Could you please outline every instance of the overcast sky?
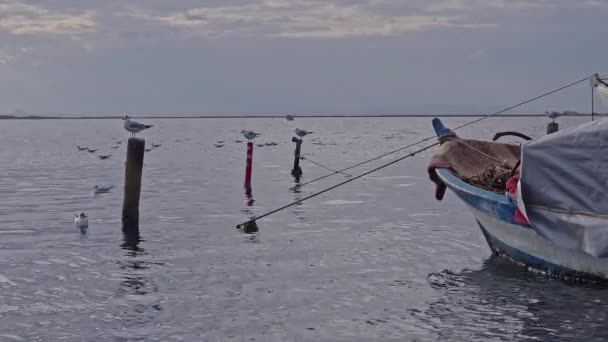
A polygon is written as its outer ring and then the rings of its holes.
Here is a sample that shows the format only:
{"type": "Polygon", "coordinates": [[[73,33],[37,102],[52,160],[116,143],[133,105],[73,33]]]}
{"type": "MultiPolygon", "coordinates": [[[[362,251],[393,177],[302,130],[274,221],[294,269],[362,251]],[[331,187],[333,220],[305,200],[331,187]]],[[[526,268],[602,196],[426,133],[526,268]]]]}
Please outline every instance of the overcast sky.
{"type": "MultiPolygon", "coordinates": [[[[31,113],[100,114],[195,114],[376,113],[483,111],[503,107],[596,72],[608,74],[608,0],[188,0],[65,0],[25,1],[0,0],[0,113],[11,113],[18,109],[31,113]]],[[[589,110],[590,87],[586,84],[525,108],[531,110],[589,110]]]]}

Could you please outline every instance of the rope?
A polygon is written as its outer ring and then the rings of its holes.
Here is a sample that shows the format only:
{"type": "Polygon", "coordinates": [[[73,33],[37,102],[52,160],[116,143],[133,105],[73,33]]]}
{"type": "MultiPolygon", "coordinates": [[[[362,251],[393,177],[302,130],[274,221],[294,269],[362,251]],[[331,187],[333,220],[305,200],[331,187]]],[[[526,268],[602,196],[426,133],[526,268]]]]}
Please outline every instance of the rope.
{"type": "MultiPolygon", "coordinates": [[[[437,142],[417,150],[383,165],[363,173],[357,176],[315,193],[271,211],[251,219],[236,226],[237,229],[244,228],[248,230],[253,227],[257,228],[255,221],[295,205],[344,185],[375,172],[429,149],[440,144],[440,142],[437,142]]],[[[460,129],[515,108],[541,98],[588,80],[591,77],[584,78],[538,96],[492,114],[480,118],[456,127],[452,131],[460,129]]],[[[301,186],[323,178],[328,177],[334,174],[345,171],[381,158],[435,138],[435,136],[424,138],[417,142],[360,163],[354,165],[341,170],[335,171],[333,173],[302,184],[301,186]]]]}
{"type": "MultiPolygon", "coordinates": [[[[388,152],[382,155],[364,161],[334,172],[297,185],[288,190],[293,190],[331,176],[371,162],[412,147],[432,139],[436,138],[436,136],[428,136],[412,144],[388,152]]],[[[589,80],[590,77],[586,77],[582,79],[571,83],[528,100],[519,103],[515,105],[486,116],[480,118],[452,129],[452,131],[455,131],[486,119],[500,114],[528,103],[557,92],[580,83],[589,80]]]]}
{"type": "Polygon", "coordinates": [[[236,225],[237,229],[244,228],[251,224],[255,224],[255,221],[300,203],[311,198],[315,197],[358,179],[380,170],[396,163],[403,160],[413,156],[418,153],[422,152],[440,144],[437,142],[432,144],[394,160],[388,163],[366,172],[347,180],[325,189],[293,202],[284,206],[271,211],[259,216],[253,218],[246,222],[236,225]]]}
{"type": "Polygon", "coordinates": [[[329,171],[331,171],[335,173],[341,173],[348,177],[350,177],[353,175],[337,171],[335,170],[325,166],[308,158],[309,157],[301,156],[300,157],[301,160],[305,160],[314,164],[329,171]]]}

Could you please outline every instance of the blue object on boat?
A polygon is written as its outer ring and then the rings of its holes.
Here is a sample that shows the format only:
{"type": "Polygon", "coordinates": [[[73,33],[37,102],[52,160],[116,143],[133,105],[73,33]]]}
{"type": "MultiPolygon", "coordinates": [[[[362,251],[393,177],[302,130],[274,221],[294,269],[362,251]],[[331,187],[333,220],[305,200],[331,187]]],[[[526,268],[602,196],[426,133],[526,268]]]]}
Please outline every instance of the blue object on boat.
{"type": "Polygon", "coordinates": [[[438,136],[441,136],[451,132],[452,131],[445,127],[439,118],[433,118],[432,122],[434,130],[438,136]]]}

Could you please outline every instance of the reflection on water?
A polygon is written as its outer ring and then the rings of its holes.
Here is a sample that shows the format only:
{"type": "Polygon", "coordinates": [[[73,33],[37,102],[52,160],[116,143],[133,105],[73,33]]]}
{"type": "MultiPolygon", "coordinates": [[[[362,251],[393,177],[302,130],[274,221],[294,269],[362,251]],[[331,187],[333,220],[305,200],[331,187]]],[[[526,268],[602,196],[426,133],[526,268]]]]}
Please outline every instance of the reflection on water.
{"type": "Polygon", "coordinates": [[[250,207],[253,206],[254,202],[255,202],[255,198],[253,197],[252,188],[251,186],[245,186],[246,205],[250,207]]]}
{"type": "Polygon", "coordinates": [[[429,274],[427,278],[429,285],[441,294],[440,299],[430,304],[425,312],[412,312],[421,320],[436,326],[440,340],[488,341],[493,339],[551,341],[565,341],[575,340],[584,335],[586,341],[602,341],[608,339],[605,323],[608,318],[608,292],[605,287],[596,285],[568,284],[563,281],[549,278],[530,272],[502,258],[492,257],[484,262],[483,267],[479,270],[454,273],[447,270],[429,274]]]}
{"type": "MultiPolygon", "coordinates": [[[[436,203],[426,169],[430,151],[343,187],[259,220],[260,230],[235,232],[234,225],[337,184],[343,177],[337,175],[288,191],[294,185],[292,129],[281,119],[248,119],[241,124],[280,144],[274,147],[257,149],[255,162],[256,190],[242,188],[242,145],[233,141],[240,138],[241,120],[151,120],[156,127],[145,134],[146,141],[162,145],[146,155],[142,182],[140,228],[120,231],[120,191],[92,197],[91,184],[121,184],[124,176],[124,158],[99,159],[87,152],[79,153],[76,144],[124,155],[126,143],[113,150],[117,140],[126,141],[121,121],[108,120],[0,120],[0,154],[3,167],[0,188],[0,341],[410,341],[519,340],[537,338],[541,340],[602,339],[607,300],[604,289],[570,285],[531,274],[516,267],[503,267],[501,260],[482,262],[491,254],[471,215],[449,194],[443,202],[436,203]],[[74,228],[72,213],[85,211],[91,217],[88,232],[74,228]],[[220,150],[212,145],[219,139],[227,141],[220,150]],[[436,270],[476,270],[451,273],[436,270]]],[[[433,133],[429,118],[299,119],[298,123],[325,139],[329,136],[336,144],[305,145],[312,157],[345,167],[412,143],[433,133]]],[[[544,124],[537,126],[535,118],[499,119],[499,124],[535,137],[546,133],[544,124]]],[[[462,130],[460,136],[486,138],[495,134],[498,120],[462,130]]],[[[328,170],[310,166],[303,181],[325,176],[328,170]]],[[[357,175],[392,159],[388,157],[352,170],[357,175]]],[[[454,127],[470,119],[448,118],[445,125],[454,127]]],[[[559,125],[566,128],[570,119],[564,118],[559,125]]]]}
{"type": "Polygon", "coordinates": [[[141,248],[134,249],[130,247],[125,247],[125,258],[119,262],[119,267],[122,271],[122,279],[117,294],[118,299],[123,307],[120,317],[123,323],[121,331],[114,332],[116,339],[125,341],[138,340],[142,331],[142,327],[160,323],[158,320],[163,309],[160,303],[160,299],[158,295],[159,289],[149,275],[153,272],[150,267],[161,267],[164,263],[152,262],[148,261],[149,255],[141,248]]]}

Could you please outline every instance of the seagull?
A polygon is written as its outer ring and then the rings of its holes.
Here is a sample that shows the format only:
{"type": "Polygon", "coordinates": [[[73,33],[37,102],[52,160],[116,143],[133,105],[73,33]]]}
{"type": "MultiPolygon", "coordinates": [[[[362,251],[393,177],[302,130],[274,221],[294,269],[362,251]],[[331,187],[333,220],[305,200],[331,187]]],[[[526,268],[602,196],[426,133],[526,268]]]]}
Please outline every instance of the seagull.
{"type": "Polygon", "coordinates": [[[220,148],[224,146],[225,145],[221,143],[217,143],[213,145],[216,146],[214,147],[220,148]]]}
{"type": "Polygon", "coordinates": [[[241,143],[244,141],[240,140],[238,140],[238,139],[234,141],[237,143],[241,143]]]}
{"type": "Polygon", "coordinates": [[[241,132],[245,138],[249,141],[261,135],[261,134],[253,132],[253,131],[242,130],[241,132]]]}
{"type": "Polygon", "coordinates": [[[125,120],[124,126],[125,130],[126,130],[132,133],[132,138],[135,138],[135,134],[143,130],[153,127],[153,125],[147,125],[131,120],[128,115],[127,117],[126,114],[123,118],[124,122],[125,120]]]}
{"type": "Polygon", "coordinates": [[[85,213],[80,213],[80,214],[75,216],[74,221],[76,227],[81,228],[87,228],[88,226],[88,218],[85,213]]]}
{"type": "Polygon", "coordinates": [[[290,114],[286,115],[285,119],[288,121],[293,121],[295,116],[295,114],[291,115],[290,114]]]}
{"type": "Polygon", "coordinates": [[[102,160],[103,160],[107,159],[111,157],[111,155],[107,154],[109,155],[99,155],[98,158],[102,160]]]}
{"type": "Polygon", "coordinates": [[[80,151],[88,150],[88,147],[82,147],[78,145],[77,144],[77,149],[80,151]]]}
{"type": "Polygon", "coordinates": [[[98,150],[97,149],[93,149],[87,148],[87,151],[90,153],[94,153],[98,150]]]}
{"type": "Polygon", "coordinates": [[[297,128],[294,130],[296,135],[300,137],[303,137],[309,134],[311,134],[314,132],[304,130],[297,128]]]}
{"type": "Polygon", "coordinates": [[[94,188],[94,193],[97,194],[107,193],[111,191],[110,190],[114,188],[114,186],[113,185],[105,186],[101,186],[95,185],[94,188]]]}
{"type": "Polygon", "coordinates": [[[547,112],[549,111],[545,112],[545,115],[549,118],[553,120],[554,123],[555,121],[555,119],[563,115],[563,114],[556,111],[547,112]]]}
{"type": "Polygon", "coordinates": [[[163,145],[159,144],[153,144],[155,143],[151,144],[151,145],[153,148],[157,148],[163,145]]]}

